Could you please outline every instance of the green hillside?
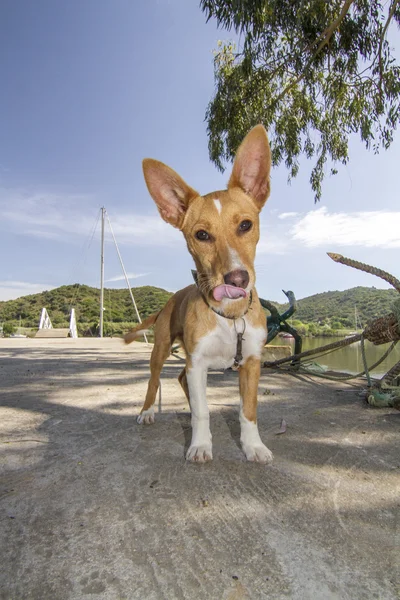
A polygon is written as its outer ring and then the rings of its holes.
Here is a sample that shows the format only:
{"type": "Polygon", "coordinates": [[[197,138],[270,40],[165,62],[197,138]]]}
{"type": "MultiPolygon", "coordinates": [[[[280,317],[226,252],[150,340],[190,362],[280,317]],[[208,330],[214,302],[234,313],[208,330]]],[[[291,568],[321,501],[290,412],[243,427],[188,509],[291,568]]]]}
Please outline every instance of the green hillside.
{"type": "MultiPolygon", "coordinates": [[[[84,334],[90,327],[94,332],[99,320],[99,304],[100,290],[85,285],[76,284],[68,286],[62,286],[53,290],[26,296],[13,300],[0,302],[0,322],[10,322],[14,325],[29,328],[37,328],[42,308],[46,307],[54,327],[67,327],[71,308],[75,307],[79,333],[84,334]]],[[[128,289],[104,289],[104,314],[105,332],[120,333],[127,330],[132,323],[136,322],[136,315],[128,289]]],[[[132,289],[133,294],[142,318],[160,310],[168,300],[172,294],[162,289],[150,286],[145,286],[132,289]]]]}
{"type": "MultiPolygon", "coordinates": [[[[54,327],[67,327],[71,307],[75,307],[79,334],[95,335],[99,320],[99,290],[85,285],[76,284],[68,286],[62,286],[53,290],[27,296],[14,300],[0,302],[0,323],[34,329],[38,327],[42,307],[46,307],[54,327]]],[[[363,287],[357,287],[341,292],[325,292],[302,299],[298,301],[298,309],[293,318],[294,326],[314,324],[336,330],[342,328],[355,329],[355,308],[362,327],[373,319],[391,312],[393,303],[398,296],[395,290],[385,290],[363,287]]],[[[135,312],[128,290],[124,289],[104,289],[104,334],[120,334],[128,330],[136,320],[135,312]]],[[[144,286],[132,289],[142,319],[160,310],[165,304],[172,294],[162,289],[150,286],[144,286]]],[[[288,306],[276,304],[281,312],[288,306]]],[[[312,333],[305,326],[303,334],[312,333]]]]}
{"type": "MultiPolygon", "coordinates": [[[[331,291],[318,294],[299,300],[297,309],[294,318],[305,323],[312,323],[323,324],[327,322],[340,324],[343,328],[355,328],[355,310],[362,327],[375,318],[386,315],[392,311],[392,306],[398,295],[394,289],[385,290],[366,287],[356,287],[343,291],[331,291]]],[[[288,305],[279,305],[280,310],[286,309],[288,305]]]]}

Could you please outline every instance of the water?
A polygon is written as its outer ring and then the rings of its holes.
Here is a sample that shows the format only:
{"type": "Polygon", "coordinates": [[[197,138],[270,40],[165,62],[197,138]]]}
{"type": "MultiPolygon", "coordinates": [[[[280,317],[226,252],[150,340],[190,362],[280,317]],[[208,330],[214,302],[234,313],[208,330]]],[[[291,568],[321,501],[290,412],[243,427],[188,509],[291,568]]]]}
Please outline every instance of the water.
{"type": "MultiPolygon", "coordinates": [[[[357,342],[345,347],[344,347],[324,356],[318,357],[310,357],[311,360],[332,370],[353,373],[358,373],[364,370],[361,351],[361,343],[357,342]]],[[[383,376],[390,368],[400,360],[400,341],[389,356],[372,372],[374,376],[379,377],[383,376]]],[[[365,345],[367,362],[368,366],[372,366],[384,353],[389,348],[390,344],[375,346],[366,340],[365,345]]],[[[314,338],[303,338],[303,351],[314,349],[340,340],[342,338],[332,337],[316,337],[314,338]]],[[[294,351],[294,340],[286,338],[275,338],[271,343],[277,345],[290,345],[294,351]]]]}

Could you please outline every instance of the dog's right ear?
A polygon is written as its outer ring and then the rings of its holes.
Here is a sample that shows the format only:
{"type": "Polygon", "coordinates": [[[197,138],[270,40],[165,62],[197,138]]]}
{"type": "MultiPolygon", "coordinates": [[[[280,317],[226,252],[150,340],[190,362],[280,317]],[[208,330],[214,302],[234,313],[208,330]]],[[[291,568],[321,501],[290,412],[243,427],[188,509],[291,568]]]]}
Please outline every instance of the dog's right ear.
{"type": "Polygon", "coordinates": [[[167,222],[175,227],[180,229],[183,223],[184,217],[190,201],[200,195],[194,189],[187,185],[181,177],[172,169],[163,163],[153,159],[143,159],[143,171],[145,180],[149,191],[159,210],[161,217],[167,222]]]}

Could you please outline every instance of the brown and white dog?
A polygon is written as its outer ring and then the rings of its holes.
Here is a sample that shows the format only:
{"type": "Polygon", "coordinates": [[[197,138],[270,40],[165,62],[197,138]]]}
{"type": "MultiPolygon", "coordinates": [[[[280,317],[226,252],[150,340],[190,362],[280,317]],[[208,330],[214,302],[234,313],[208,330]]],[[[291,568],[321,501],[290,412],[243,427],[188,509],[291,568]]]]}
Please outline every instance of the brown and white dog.
{"type": "Polygon", "coordinates": [[[257,423],[257,399],[261,352],[266,340],[266,319],[255,289],[254,259],[259,236],[259,214],[269,195],[271,158],[267,133],[261,124],[251,130],[238,149],[227,190],[213,192],[203,196],[187,185],[177,173],[161,162],[151,159],[143,160],[144,176],[149,190],[163,219],[182,231],[197,269],[197,285],[191,285],[175,293],[159,313],[152,315],[125,336],[126,343],[130,343],[155,323],[154,344],[150,362],[151,375],[144,405],[137,421],[146,424],[154,423],[154,406],[161,370],[175,340],[180,340],[186,354],[186,365],[178,378],[191,407],[192,441],[185,458],[191,461],[202,462],[212,460],[212,440],[209,423],[209,411],[206,398],[207,368],[228,368],[235,365],[239,371],[241,444],[247,460],[265,463],[272,461],[272,454],[260,439],[257,423]]]}

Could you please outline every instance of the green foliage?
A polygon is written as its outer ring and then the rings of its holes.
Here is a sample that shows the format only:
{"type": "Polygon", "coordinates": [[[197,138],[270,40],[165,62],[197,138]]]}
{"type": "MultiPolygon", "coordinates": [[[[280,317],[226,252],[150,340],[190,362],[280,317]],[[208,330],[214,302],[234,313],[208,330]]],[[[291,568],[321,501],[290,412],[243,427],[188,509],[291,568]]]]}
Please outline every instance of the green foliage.
{"type": "Polygon", "coordinates": [[[318,331],[318,328],[316,324],[314,323],[310,323],[308,327],[308,334],[312,336],[313,336],[317,335],[318,331]]]}
{"type": "Polygon", "coordinates": [[[3,328],[3,334],[6,336],[8,336],[12,335],[16,332],[16,328],[13,323],[9,322],[4,323],[3,328]]]}
{"type": "MultiPolygon", "coordinates": [[[[54,327],[68,327],[71,307],[75,308],[78,329],[79,335],[98,335],[100,290],[84,285],[76,284],[69,286],[62,286],[56,289],[0,303],[0,321],[14,322],[14,325],[20,324],[24,327],[38,328],[42,308],[46,307],[54,327]]],[[[126,332],[137,320],[136,315],[128,289],[104,289],[104,330],[106,334],[114,335],[126,332]]],[[[142,319],[153,313],[162,309],[172,294],[162,289],[149,286],[145,286],[132,289],[135,300],[142,319]]]]}
{"type": "Polygon", "coordinates": [[[391,0],[386,3],[376,0],[292,0],[201,0],[200,5],[207,18],[215,18],[219,26],[240,35],[242,41],[240,51],[231,43],[219,42],[214,61],[216,90],[207,110],[210,159],[223,171],[224,162],[232,159],[242,139],[252,126],[262,122],[270,133],[274,166],[284,162],[289,171],[289,179],[298,175],[300,154],[315,159],[310,181],[316,200],[320,199],[322,182],[329,164],[331,174],[337,173],[336,164],[348,162],[348,142],[350,134],[357,132],[366,146],[377,153],[381,147],[388,149],[393,139],[393,134],[400,120],[400,68],[395,62],[387,37],[390,22],[400,23],[400,0],[391,0]]]}

